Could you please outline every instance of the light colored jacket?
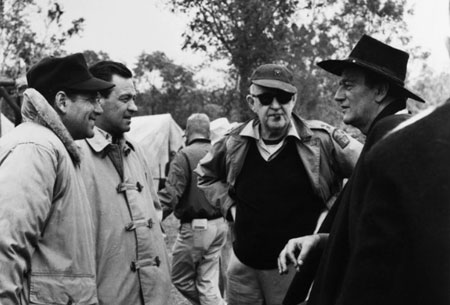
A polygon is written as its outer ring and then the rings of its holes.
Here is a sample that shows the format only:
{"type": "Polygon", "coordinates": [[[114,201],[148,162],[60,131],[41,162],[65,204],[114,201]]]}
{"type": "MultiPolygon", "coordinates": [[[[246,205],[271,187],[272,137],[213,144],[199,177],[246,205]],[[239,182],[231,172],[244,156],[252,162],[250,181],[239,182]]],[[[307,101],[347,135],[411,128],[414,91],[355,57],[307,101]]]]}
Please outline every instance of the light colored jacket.
{"type": "MultiPolygon", "coordinates": [[[[300,137],[296,141],[297,151],[304,165],[314,191],[329,209],[332,205],[334,200],[342,185],[342,179],[350,176],[360,154],[362,147],[361,143],[337,129],[321,121],[307,121],[293,115],[293,125],[300,137]]],[[[209,201],[215,206],[220,207],[223,215],[229,219],[229,209],[236,203],[232,197],[236,180],[242,168],[249,146],[249,141],[255,138],[248,135],[258,122],[253,120],[233,130],[233,131],[214,144],[212,151],[201,160],[195,171],[198,175],[199,186],[204,192],[209,201]]]]}
{"type": "Polygon", "coordinates": [[[25,93],[22,111],[25,122],[0,139],[0,305],[19,304],[97,304],[95,274],[94,250],[91,213],[79,171],[80,155],[69,133],[54,110],[38,92],[29,88],[25,93]]]}
{"type": "Polygon", "coordinates": [[[98,297],[100,304],[111,305],[117,304],[126,305],[130,304],[137,305],[141,304],[152,305],[166,304],[171,288],[168,258],[164,240],[160,225],[161,209],[151,174],[151,170],[142,150],[137,144],[125,138],[121,140],[120,147],[122,154],[124,179],[122,180],[112,161],[106,154],[111,141],[111,136],[95,127],[95,137],[78,142],[83,152],[82,172],[85,181],[94,219],[96,236],[95,240],[96,248],[97,278],[98,297]]]}

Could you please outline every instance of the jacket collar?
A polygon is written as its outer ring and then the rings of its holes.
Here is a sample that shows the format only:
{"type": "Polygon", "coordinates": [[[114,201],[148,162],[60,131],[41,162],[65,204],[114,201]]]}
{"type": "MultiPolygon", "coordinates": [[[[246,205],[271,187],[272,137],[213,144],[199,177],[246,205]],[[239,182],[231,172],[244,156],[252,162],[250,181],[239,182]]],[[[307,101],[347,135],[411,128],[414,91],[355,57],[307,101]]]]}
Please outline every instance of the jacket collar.
{"type": "Polygon", "coordinates": [[[196,138],[188,142],[187,145],[188,146],[195,143],[211,143],[211,140],[206,138],[196,138]]]}
{"type": "Polygon", "coordinates": [[[367,133],[368,135],[373,128],[375,124],[383,118],[389,116],[389,115],[393,115],[400,111],[405,109],[402,104],[402,103],[394,101],[393,101],[384,108],[377,116],[373,121],[370,126],[368,131],[367,133]]]}
{"type": "Polygon", "coordinates": [[[39,92],[32,88],[30,88],[24,91],[24,97],[21,111],[24,122],[33,122],[48,128],[61,140],[76,166],[80,163],[81,157],[79,149],[66,127],[62,122],[60,117],[55,110],[39,92]]]}
{"type": "MultiPolygon", "coordinates": [[[[112,136],[107,132],[97,127],[94,127],[94,137],[85,139],[91,148],[91,149],[98,153],[106,152],[105,149],[112,144],[112,136]]],[[[127,154],[131,150],[135,150],[133,145],[124,134],[119,140],[120,146],[123,146],[123,151],[127,154]]],[[[106,155],[105,153],[103,157],[106,155]]]]}

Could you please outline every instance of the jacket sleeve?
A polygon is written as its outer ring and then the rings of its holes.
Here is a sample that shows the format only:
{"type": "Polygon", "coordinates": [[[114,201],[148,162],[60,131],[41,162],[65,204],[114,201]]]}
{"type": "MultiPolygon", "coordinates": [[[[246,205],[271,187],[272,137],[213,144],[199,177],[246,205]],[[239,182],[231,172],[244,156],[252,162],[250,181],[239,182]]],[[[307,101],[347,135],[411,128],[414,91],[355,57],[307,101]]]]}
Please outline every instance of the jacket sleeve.
{"type": "Polygon", "coordinates": [[[229,212],[230,208],[235,204],[234,200],[230,197],[229,186],[227,179],[227,170],[226,165],[227,149],[226,145],[228,137],[224,137],[213,145],[212,149],[199,163],[195,171],[198,176],[198,186],[204,193],[209,202],[215,207],[220,209],[223,216],[229,220],[231,220],[229,212]]]}
{"type": "Polygon", "coordinates": [[[31,268],[31,258],[41,235],[45,234],[44,230],[47,218],[51,212],[52,200],[53,196],[61,196],[61,194],[53,194],[58,169],[56,156],[43,147],[33,144],[21,144],[16,147],[0,160],[0,274],[0,304],[20,304],[20,296],[23,292],[24,279],[31,268]]]}
{"type": "Polygon", "coordinates": [[[158,192],[158,196],[163,208],[163,219],[172,213],[178,203],[186,188],[189,181],[189,168],[186,157],[184,156],[182,151],[179,151],[175,156],[172,162],[171,161],[169,172],[165,183],[165,187],[158,192]]]}

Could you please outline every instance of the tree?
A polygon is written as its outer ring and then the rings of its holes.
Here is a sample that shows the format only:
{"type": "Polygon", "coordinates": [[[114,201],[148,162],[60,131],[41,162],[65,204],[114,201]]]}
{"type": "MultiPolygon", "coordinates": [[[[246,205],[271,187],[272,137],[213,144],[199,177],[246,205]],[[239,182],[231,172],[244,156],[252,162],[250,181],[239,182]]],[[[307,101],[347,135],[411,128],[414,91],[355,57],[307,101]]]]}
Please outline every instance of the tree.
{"type": "Polygon", "coordinates": [[[148,114],[169,113],[174,117],[178,124],[184,125],[188,115],[192,112],[199,112],[203,107],[203,98],[196,90],[196,84],[194,80],[194,73],[182,66],[176,64],[162,52],[157,51],[151,54],[143,53],[138,57],[138,61],[134,72],[137,79],[137,83],[139,91],[137,102],[139,109],[138,115],[148,114]]]}
{"type": "Polygon", "coordinates": [[[90,66],[100,61],[106,60],[110,60],[110,58],[109,54],[103,51],[98,51],[98,52],[91,50],[85,50],[84,52],[83,50],[83,55],[86,61],[88,66],[90,66]]]}
{"type": "Polygon", "coordinates": [[[298,0],[171,0],[172,8],[193,15],[188,31],[184,33],[185,41],[184,47],[188,47],[197,50],[208,52],[212,58],[222,57],[229,58],[231,64],[236,71],[241,103],[236,103],[242,120],[248,117],[248,109],[243,105],[244,97],[249,85],[249,78],[252,71],[260,64],[275,61],[286,47],[289,30],[289,19],[295,11],[298,0]]]}
{"type": "MultiPolygon", "coordinates": [[[[185,47],[206,52],[212,57],[227,57],[238,78],[241,106],[245,99],[244,95],[248,89],[249,77],[252,70],[260,64],[274,62],[288,65],[295,72],[297,86],[299,90],[297,108],[304,116],[322,119],[332,123],[340,122],[340,113],[331,101],[332,84],[337,80],[316,67],[314,63],[323,59],[337,57],[344,58],[363,33],[374,34],[378,38],[387,42],[395,42],[402,47],[410,40],[406,34],[405,15],[411,12],[405,11],[405,0],[306,0],[300,1],[272,0],[171,0],[172,9],[187,13],[191,18],[188,29],[184,34],[185,40],[185,47]]],[[[242,111],[242,105],[240,111],[243,120],[248,116],[248,112],[242,111]]]]}
{"type": "MultiPolygon", "coordinates": [[[[41,58],[47,55],[60,55],[60,47],[64,45],[66,41],[81,31],[84,19],[80,18],[72,21],[69,27],[63,27],[61,19],[64,13],[62,8],[57,1],[53,1],[49,2],[49,7],[45,9],[40,6],[33,0],[0,0],[0,76],[6,77],[15,80],[24,75],[27,68],[41,58]],[[34,24],[31,20],[31,16],[39,18],[32,18],[35,20],[40,20],[43,24],[34,24]]],[[[20,121],[20,117],[19,104],[17,107],[7,108],[2,106],[2,110],[8,118],[16,122],[20,121]]],[[[16,91],[11,100],[15,100],[20,104],[20,98],[16,91]]]]}
{"type": "MultiPolygon", "coordinates": [[[[337,58],[346,58],[355,44],[364,33],[375,37],[389,44],[404,48],[410,40],[404,20],[406,14],[412,13],[405,10],[406,0],[395,1],[391,0],[351,0],[345,1],[325,0],[320,2],[316,1],[308,1],[305,6],[298,10],[291,27],[289,48],[285,54],[284,60],[295,73],[297,85],[299,89],[299,98],[296,109],[306,117],[322,119],[336,125],[342,125],[340,111],[333,101],[334,89],[337,78],[317,67],[316,63],[324,59],[337,58]]],[[[416,50],[411,50],[416,57],[425,55],[416,50]]]]}
{"type": "Polygon", "coordinates": [[[49,6],[45,9],[38,5],[35,0],[0,0],[0,60],[1,64],[0,71],[0,75],[5,75],[14,79],[23,74],[29,66],[44,56],[51,55],[60,55],[60,48],[64,45],[67,40],[76,35],[82,30],[84,19],[80,18],[72,21],[69,27],[64,27],[62,23],[62,17],[64,13],[61,5],[56,1],[49,2],[49,6]],[[32,22],[31,17],[38,17],[32,19],[42,21],[36,24],[32,22]]]}

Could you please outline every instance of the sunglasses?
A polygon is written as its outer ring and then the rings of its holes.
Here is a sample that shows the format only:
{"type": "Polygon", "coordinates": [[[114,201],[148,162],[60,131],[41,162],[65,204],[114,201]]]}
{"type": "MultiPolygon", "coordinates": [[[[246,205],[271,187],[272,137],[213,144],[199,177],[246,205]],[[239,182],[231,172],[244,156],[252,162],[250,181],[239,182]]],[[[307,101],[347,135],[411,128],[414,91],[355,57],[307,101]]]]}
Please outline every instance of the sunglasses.
{"type": "Polygon", "coordinates": [[[279,104],[284,105],[290,102],[291,101],[294,94],[282,92],[276,93],[267,92],[258,95],[254,95],[252,94],[251,96],[258,98],[261,104],[265,106],[266,106],[270,105],[273,101],[274,98],[276,98],[279,104]]]}

